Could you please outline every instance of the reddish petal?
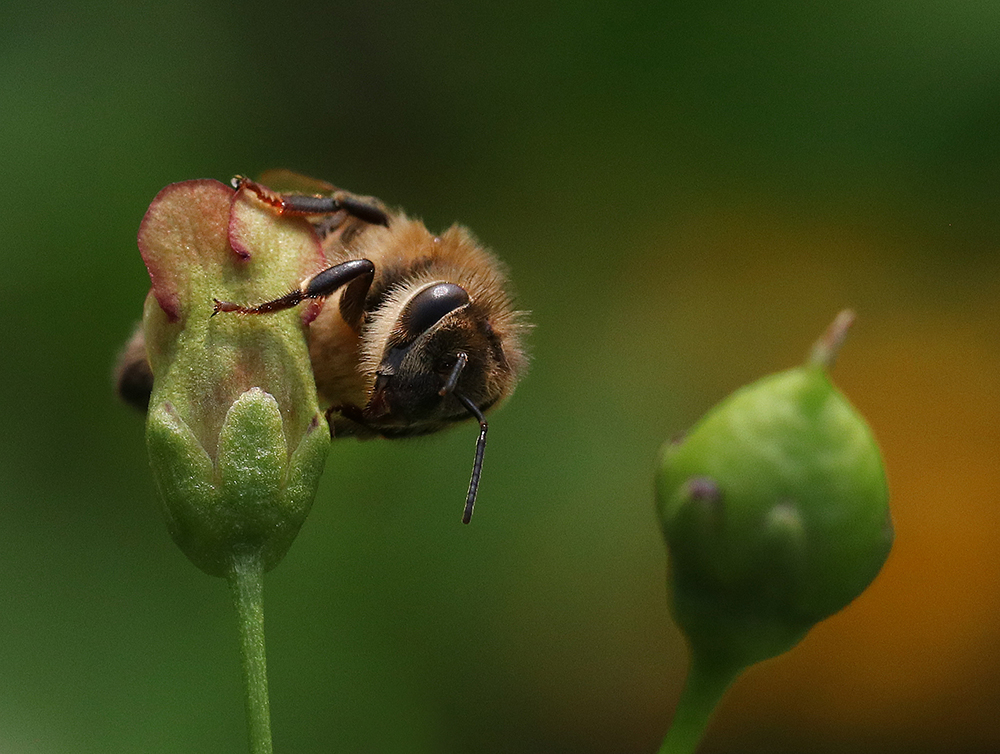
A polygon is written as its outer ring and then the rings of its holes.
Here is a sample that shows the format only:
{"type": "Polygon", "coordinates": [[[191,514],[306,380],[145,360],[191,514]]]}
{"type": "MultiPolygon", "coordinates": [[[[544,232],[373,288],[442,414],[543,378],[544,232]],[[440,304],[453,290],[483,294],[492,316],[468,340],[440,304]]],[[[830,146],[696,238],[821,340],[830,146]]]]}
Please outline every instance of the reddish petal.
{"type": "Polygon", "coordinates": [[[212,179],[200,179],[175,183],[167,186],[155,197],[141,223],[137,239],[140,252],[148,270],[157,302],[172,322],[184,316],[191,277],[207,264],[218,264],[228,252],[229,246],[226,232],[234,189],[212,179]]]}

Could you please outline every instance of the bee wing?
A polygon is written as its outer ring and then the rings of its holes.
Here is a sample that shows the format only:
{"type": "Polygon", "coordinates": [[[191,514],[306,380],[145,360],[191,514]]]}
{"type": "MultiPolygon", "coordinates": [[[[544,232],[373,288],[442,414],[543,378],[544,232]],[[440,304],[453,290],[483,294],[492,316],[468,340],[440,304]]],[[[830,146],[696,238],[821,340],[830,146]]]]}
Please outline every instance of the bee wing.
{"type": "Polygon", "coordinates": [[[284,168],[265,170],[258,178],[258,182],[266,186],[275,192],[281,194],[292,194],[321,195],[326,196],[331,195],[340,189],[328,182],[306,176],[284,168]]]}
{"type": "Polygon", "coordinates": [[[319,236],[328,261],[335,262],[341,259],[340,249],[347,245],[359,234],[372,224],[371,216],[386,217],[385,205],[378,198],[356,195],[338,188],[331,183],[299,174],[287,169],[279,168],[266,170],[256,182],[268,190],[287,199],[294,204],[294,196],[323,197],[334,197],[340,201],[353,203],[355,207],[353,211],[347,208],[328,213],[318,212],[307,217],[319,236]],[[366,213],[358,216],[358,206],[369,208],[366,213]]]}

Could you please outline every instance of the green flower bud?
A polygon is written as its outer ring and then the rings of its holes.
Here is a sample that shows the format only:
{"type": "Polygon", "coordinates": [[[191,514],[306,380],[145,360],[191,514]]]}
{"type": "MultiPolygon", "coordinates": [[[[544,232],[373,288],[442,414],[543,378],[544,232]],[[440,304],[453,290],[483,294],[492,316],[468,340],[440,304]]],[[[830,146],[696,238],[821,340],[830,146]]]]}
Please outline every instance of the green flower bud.
{"type": "Polygon", "coordinates": [[[665,446],[657,481],[658,511],[668,547],[672,612],[697,657],[716,665],[740,668],[789,650],[816,623],[846,606],[874,579],[888,555],[893,537],[885,476],[879,450],[868,426],[830,381],[826,372],[851,317],[842,315],[806,365],[773,375],[740,389],[711,410],[682,440],[665,446]]]}
{"type": "Polygon", "coordinates": [[[213,298],[242,301],[267,300],[288,290],[304,277],[326,266],[316,236],[303,220],[277,216],[253,195],[213,181],[189,181],[165,187],[152,203],[139,231],[139,245],[153,284],[144,313],[145,343],[154,381],[147,422],[147,441],[151,463],[172,537],[193,562],[211,575],[228,576],[236,558],[252,554],[269,570],[284,554],[309,511],[329,445],[328,426],[318,405],[302,320],[316,314],[310,306],[262,317],[233,316],[213,317],[213,298]]]}

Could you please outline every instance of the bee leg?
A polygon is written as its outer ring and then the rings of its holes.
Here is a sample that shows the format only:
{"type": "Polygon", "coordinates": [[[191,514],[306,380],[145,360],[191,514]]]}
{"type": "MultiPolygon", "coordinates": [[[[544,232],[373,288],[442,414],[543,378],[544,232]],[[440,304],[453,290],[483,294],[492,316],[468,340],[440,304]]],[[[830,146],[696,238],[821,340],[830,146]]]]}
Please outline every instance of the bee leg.
{"type": "MultiPolygon", "coordinates": [[[[369,262],[370,268],[348,283],[340,299],[339,306],[341,317],[355,332],[360,332],[365,310],[366,298],[374,276],[374,266],[369,262]]],[[[354,260],[366,262],[369,260],[354,260]]]]}
{"type": "Polygon", "coordinates": [[[354,427],[345,428],[341,436],[353,436],[359,439],[367,439],[377,436],[376,432],[370,427],[362,409],[353,404],[330,405],[326,410],[325,414],[330,430],[331,440],[336,438],[335,430],[336,418],[338,416],[352,423],[354,427]]]}
{"type": "Polygon", "coordinates": [[[212,316],[220,312],[236,312],[246,314],[261,314],[284,310],[295,306],[304,300],[327,297],[346,284],[349,292],[353,289],[355,298],[360,297],[362,306],[366,294],[374,275],[374,264],[365,258],[347,261],[327,268],[303,280],[297,288],[278,298],[253,306],[247,306],[213,299],[215,307],[212,316]]]}
{"type": "Polygon", "coordinates": [[[330,440],[333,441],[336,437],[334,422],[334,415],[337,411],[336,407],[330,406],[325,410],[324,415],[328,425],[330,440]]]}
{"type": "Polygon", "coordinates": [[[273,207],[282,215],[324,215],[344,211],[349,215],[371,224],[385,226],[389,226],[389,218],[386,212],[376,205],[365,202],[344,191],[337,191],[328,196],[320,196],[300,194],[279,194],[262,185],[243,176],[237,176],[232,179],[232,185],[237,189],[244,187],[253,192],[262,200],[273,207]]]}
{"type": "Polygon", "coordinates": [[[328,418],[333,413],[337,413],[345,418],[363,426],[367,426],[362,409],[354,404],[340,404],[342,405],[331,406],[327,411],[328,418]]]}
{"type": "Polygon", "coordinates": [[[153,375],[147,360],[142,324],[140,323],[119,356],[114,375],[118,395],[122,400],[143,412],[147,410],[153,386],[153,375]]]}

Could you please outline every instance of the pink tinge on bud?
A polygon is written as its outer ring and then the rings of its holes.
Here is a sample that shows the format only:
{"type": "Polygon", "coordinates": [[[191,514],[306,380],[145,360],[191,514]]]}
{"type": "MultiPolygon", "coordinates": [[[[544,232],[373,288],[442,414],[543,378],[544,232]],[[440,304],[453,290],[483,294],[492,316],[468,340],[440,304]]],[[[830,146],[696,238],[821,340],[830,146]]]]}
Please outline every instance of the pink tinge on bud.
{"type": "MultiPolygon", "coordinates": [[[[281,243],[290,226],[295,226],[297,248],[282,253],[295,253],[295,267],[289,271],[289,286],[327,266],[318,238],[310,225],[300,218],[282,217],[255,193],[242,186],[238,191],[213,179],[198,179],[171,184],[160,191],[151,204],[141,224],[137,240],[140,251],[149,273],[155,298],[172,323],[189,315],[193,307],[211,303],[208,297],[203,302],[197,291],[208,281],[224,281],[227,271],[245,270],[253,255],[261,250],[276,251],[274,246],[281,243]]],[[[302,321],[307,324],[315,318],[323,304],[319,300],[301,308],[302,321]]],[[[234,303],[232,308],[222,308],[217,311],[239,311],[234,303]]]]}
{"type": "Polygon", "coordinates": [[[149,273],[156,300],[173,323],[189,313],[190,279],[199,269],[220,264],[229,249],[228,230],[234,190],[215,180],[202,179],[169,184],[157,194],[143,218],[137,239],[140,252],[149,273]]]}

